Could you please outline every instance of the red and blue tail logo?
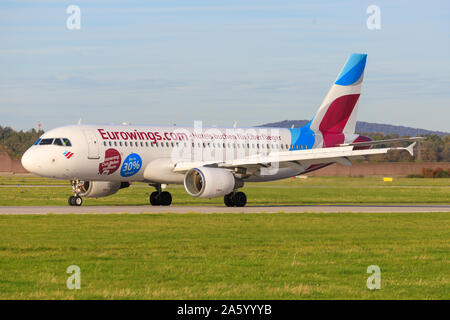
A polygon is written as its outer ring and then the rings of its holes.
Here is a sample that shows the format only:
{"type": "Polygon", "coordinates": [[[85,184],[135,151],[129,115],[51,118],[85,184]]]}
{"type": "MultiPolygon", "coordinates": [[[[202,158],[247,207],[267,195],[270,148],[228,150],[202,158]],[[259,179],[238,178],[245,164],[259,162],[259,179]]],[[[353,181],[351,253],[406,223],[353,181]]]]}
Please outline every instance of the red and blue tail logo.
{"type": "Polygon", "coordinates": [[[356,124],[357,106],[360,95],[367,56],[366,54],[351,54],[348,59],[344,67],[325,98],[311,123],[310,129],[316,132],[320,132],[323,138],[322,145],[324,147],[335,146],[344,142],[345,138],[345,134],[354,134],[356,124]]]}

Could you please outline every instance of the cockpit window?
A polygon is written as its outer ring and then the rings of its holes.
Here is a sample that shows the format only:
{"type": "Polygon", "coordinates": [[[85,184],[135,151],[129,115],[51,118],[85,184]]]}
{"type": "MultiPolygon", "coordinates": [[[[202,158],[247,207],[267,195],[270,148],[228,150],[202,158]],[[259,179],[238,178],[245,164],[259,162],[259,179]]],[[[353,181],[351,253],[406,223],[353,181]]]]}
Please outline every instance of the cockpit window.
{"type": "Polygon", "coordinates": [[[38,139],[35,144],[36,145],[54,145],[71,147],[72,145],[69,139],[65,138],[47,138],[45,139],[38,139]]]}
{"type": "Polygon", "coordinates": [[[63,138],[64,145],[67,146],[72,146],[72,145],[69,139],[65,138],[63,138]]]}
{"type": "Polygon", "coordinates": [[[41,139],[40,137],[34,144],[34,145],[38,145],[40,143],[41,139]]]}
{"type": "Polygon", "coordinates": [[[52,138],[48,138],[46,139],[42,139],[39,144],[40,145],[50,145],[52,144],[54,139],[52,138]]]}

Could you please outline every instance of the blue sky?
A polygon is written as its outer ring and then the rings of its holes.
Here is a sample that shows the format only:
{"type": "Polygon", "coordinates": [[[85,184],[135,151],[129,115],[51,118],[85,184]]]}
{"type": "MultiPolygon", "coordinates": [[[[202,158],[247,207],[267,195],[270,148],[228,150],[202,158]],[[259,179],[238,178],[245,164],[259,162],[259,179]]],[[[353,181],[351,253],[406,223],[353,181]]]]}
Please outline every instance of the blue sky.
{"type": "Polygon", "coordinates": [[[241,1],[31,1],[14,1],[0,2],[0,125],[29,130],[40,121],[45,129],[75,123],[82,117],[84,123],[119,123],[126,121],[135,124],[193,124],[193,120],[203,120],[206,125],[231,125],[237,120],[239,125],[248,126],[288,119],[311,119],[351,52],[369,53],[358,120],[403,125],[450,132],[450,2],[444,1],[241,1]],[[68,30],[66,8],[73,3],[81,8],[81,30],[68,30]],[[368,30],[366,9],[373,3],[381,8],[381,30],[368,30]]]}

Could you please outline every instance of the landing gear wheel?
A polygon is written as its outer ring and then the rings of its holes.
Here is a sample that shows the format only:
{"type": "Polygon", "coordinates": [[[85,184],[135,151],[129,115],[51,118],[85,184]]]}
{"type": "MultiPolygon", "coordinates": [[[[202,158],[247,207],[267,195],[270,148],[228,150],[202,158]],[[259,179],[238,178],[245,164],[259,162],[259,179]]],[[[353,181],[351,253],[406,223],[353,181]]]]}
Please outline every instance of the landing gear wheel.
{"type": "Polygon", "coordinates": [[[75,196],[74,202],[75,204],[75,206],[81,206],[83,201],[82,202],[82,198],[78,196],[75,196]]]}
{"type": "Polygon", "coordinates": [[[247,199],[245,193],[241,192],[237,192],[235,193],[231,193],[224,196],[224,202],[227,207],[243,207],[246,205],[247,199]]]}
{"type": "Polygon", "coordinates": [[[172,197],[170,193],[166,191],[162,192],[161,193],[159,196],[161,203],[161,205],[165,206],[169,206],[170,205],[172,201],[172,197]]]}
{"type": "Polygon", "coordinates": [[[160,194],[156,191],[150,194],[149,200],[151,205],[153,206],[157,206],[161,205],[160,196],[160,194]]]}
{"type": "Polygon", "coordinates": [[[237,207],[243,207],[245,206],[247,201],[247,197],[246,197],[245,193],[241,192],[238,192],[234,194],[232,200],[233,198],[234,205],[237,207]]]}
{"type": "Polygon", "coordinates": [[[157,189],[155,191],[151,193],[149,198],[150,204],[154,206],[158,206],[162,205],[163,206],[167,206],[171,205],[172,201],[172,197],[170,193],[166,191],[162,191],[161,188],[161,184],[149,184],[157,189]]]}
{"type": "Polygon", "coordinates": [[[74,206],[81,206],[83,201],[82,202],[82,198],[78,196],[72,196],[68,198],[68,201],[69,205],[74,206]]]}
{"type": "Polygon", "coordinates": [[[224,202],[227,207],[233,207],[234,205],[232,199],[232,193],[230,194],[228,194],[224,196],[224,202]]]}

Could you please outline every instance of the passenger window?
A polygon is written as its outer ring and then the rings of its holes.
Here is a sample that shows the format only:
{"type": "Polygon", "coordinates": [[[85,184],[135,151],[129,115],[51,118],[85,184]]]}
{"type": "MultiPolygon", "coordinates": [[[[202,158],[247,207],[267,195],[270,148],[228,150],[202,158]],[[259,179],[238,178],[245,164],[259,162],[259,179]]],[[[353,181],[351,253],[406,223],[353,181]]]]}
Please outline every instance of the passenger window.
{"type": "Polygon", "coordinates": [[[52,144],[54,139],[52,138],[48,138],[46,139],[42,139],[39,144],[40,145],[50,145],[52,144]]]}
{"type": "Polygon", "coordinates": [[[62,139],[56,138],[55,137],[53,144],[56,145],[63,146],[63,144],[61,140],[62,139]]]}

